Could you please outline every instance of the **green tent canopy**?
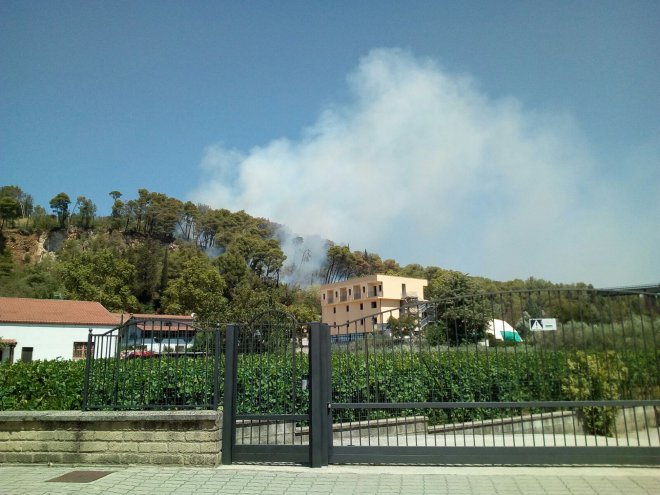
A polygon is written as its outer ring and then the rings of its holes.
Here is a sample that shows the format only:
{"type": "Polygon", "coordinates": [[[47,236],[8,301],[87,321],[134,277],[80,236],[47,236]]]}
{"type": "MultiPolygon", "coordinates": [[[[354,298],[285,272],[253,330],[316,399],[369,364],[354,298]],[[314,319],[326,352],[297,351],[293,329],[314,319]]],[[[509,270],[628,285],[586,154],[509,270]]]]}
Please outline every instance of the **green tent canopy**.
{"type": "Polygon", "coordinates": [[[500,331],[500,335],[502,336],[502,340],[504,341],[521,342],[523,341],[521,337],[515,329],[511,331],[509,330],[504,330],[500,331]]]}
{"type": "Polygon", "coordinates": [[[502,341],[517,342],[515,343],[523,342],[523,340],[517,331],[506,321],[499,319],[491,319],[488,325],[487,334],[494,336],[495,340],[502,341]]]}

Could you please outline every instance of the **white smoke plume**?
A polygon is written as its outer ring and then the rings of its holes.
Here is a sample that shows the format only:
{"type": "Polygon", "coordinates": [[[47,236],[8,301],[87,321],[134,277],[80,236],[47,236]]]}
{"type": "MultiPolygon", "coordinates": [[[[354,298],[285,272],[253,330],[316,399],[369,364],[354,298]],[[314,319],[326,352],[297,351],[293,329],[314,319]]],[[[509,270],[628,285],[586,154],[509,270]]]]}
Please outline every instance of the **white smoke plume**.
{"type": "Polygon", "coordinates": [[[537,112],[524,108],[516,98],[493,99],[484,94],[470,77],[448,73],[431,60],[421,59],[399,49],[381,49],[370,52],[347,79],[352,98],[348,103],[324,108],[316,122],[296,139],[280,138],[244,153],[218,144],[206,148],[201,165],[207,177],[192,196],[196,201],[268,218],[304,236],[314,234],[401,262],[440,266],[501,280],[534,276],[561,282],[587,281],[601,286],[645,282],[660,278],[660,270],[655,251],[660,243],[659,229],[638,230],[660,216],[657,198],[643,211],[632,212],[624,207],[638,181],[632,181],[624,189],[599,178],[599,167],[572,118],[564,113],[537,112]],[[636,226],[629,224],[630,215],[635,215],[636,226]]]}
{"type": "Polygon", "coordinates": [[[320,271],[324,263],[328,246],[328,241],[316,235],[302,237],[294,234],[285,225],[276,230],[276,236],[286,257],[280,280],[290,285],[305,286],[313,285],[321,282],[322,278],[320,271]]]}

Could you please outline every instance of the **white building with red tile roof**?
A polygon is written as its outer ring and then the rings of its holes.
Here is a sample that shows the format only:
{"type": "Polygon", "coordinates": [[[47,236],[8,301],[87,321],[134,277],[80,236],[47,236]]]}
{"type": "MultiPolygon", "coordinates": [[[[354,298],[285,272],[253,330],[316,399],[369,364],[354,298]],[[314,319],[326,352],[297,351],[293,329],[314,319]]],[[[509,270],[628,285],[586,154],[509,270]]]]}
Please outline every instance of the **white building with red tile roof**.
{"type": "Polygon", "coordinates": [[[1,361],[30,360],[41,360],[61,358],[66,359],[80,359],[85,357],[87,345],[89,329],[97,333],[110,330],[118,326],[119,322],[117,316],[111,313],[98,302],[63,300],[51,300],[20,298],[0,298],[0,337],[7,342],[0,350],[1,361]]]}
{"type": "Polygon", "coordinates": [[[194,315],[174,315],[125,313],[116,315],[121,324],[118,334],[118,338],[120,349],[130,349],[137,348],[155,353],[159,353],[171,351],[182,352],[186,349],[192,347],[197,330],[195,326],[194,315]]]}

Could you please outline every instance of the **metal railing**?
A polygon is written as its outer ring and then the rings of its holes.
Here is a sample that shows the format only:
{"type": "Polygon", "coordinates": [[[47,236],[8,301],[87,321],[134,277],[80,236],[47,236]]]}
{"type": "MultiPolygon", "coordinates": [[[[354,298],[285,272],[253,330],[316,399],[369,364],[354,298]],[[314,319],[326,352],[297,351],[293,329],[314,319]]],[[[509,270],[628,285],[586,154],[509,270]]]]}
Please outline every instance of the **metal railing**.
{"type": "Polygon", "coordinates": [[[453,463],[613,463],[660,464],[660,357],[658,353],[660,317],[656,298],[629,292],[603,294],[596,290],[545,290],[461,296],[441,301],[420,302],[336,326],[312,324],[324,337],[314,339],[307,324],[280,322],[256,323],[234,330],[233,377],[225,374],[225,328],[201,329],[183,323],[133,319],[112,331],[88,337],[84,392],[84,409],[216,409],[221,403],[227,386],[236,388],[236,416],[232,424],[237,455],[264,443],[291,446],[293,458],[298,459],[311,434],[313,420],[306,417],[309,406],[328,433],[329,462],[394,462],[453,463]],[[307,334],[322,358],[317,368],[308,364],[307,334]]]}
{"type": "Polygon", "coordinates": [[[412,462],[538,463],[545,462],[590,462],[619,462],[658,463],[660,440],[658,417],[660,402],[660,362],[658,351],[660,320],[656,304],[649,304],[648,296],[627,292],[603,295],[594,290],[548,290],[463,296],[447,300],[415,304],[330,328],[332,337],[332,387],[331,408],[335,462],[394,462],[403,455],[412,462]]]}
{"type": "Polygon", "coordinates": [[[196,327],[186,323],[157,319],[134,319],[112,330],[101,334],[90,333],[88,339],[83,395],[83,410],[101,409],[122,410],[159,409],[215,409],[222,400],[220,384],[222,377],[222,356],[224,341],[221,328],[209,329],[196,327]]]}

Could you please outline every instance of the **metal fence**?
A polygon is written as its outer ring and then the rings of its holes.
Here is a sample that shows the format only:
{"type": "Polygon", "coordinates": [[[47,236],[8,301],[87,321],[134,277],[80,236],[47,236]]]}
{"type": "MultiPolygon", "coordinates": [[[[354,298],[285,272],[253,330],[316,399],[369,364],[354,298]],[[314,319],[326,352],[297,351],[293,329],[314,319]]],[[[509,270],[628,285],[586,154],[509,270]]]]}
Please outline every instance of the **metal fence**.
{"type": "Polygon", "coordinates": [[[436,302],[418,302],[336,326],[320,324],[302,325],[291,317],[273,312],[268,318],[226,328],[203,329],[183,323],[134,319],[108,333],[89,336],[84,393],[84,409],[216,409],[224,400],[223,453],[227,460],[279,460],[343,463],[354,462],[514,464],[591,463],[660,464],[660,360],[658,354],[660,319],[655,295],[586,289],[527,291],[463,296],[436,302]]]}
{"type": "Polygon", "coordinates": [[[590,290],[548,290],[464,296],[433,303],[415,303],[332,328],[332,393],[330,401],[332,436],[331,462],[402,462],[483,463],[611,462],[658,463],[660,376],[657,344],[659,323],[655,297],[641,294],[590,290]]]}
{"type": "Polygon", "coordinates": [[[174,320],[132,318],[113,330],[100,334],[89,334],[88,340],[83,395],[83,409],[137,410],[142,409],[215,409],[222,400],[221,389],[223,362],[224,328],[209,329],[174,320]]]}

